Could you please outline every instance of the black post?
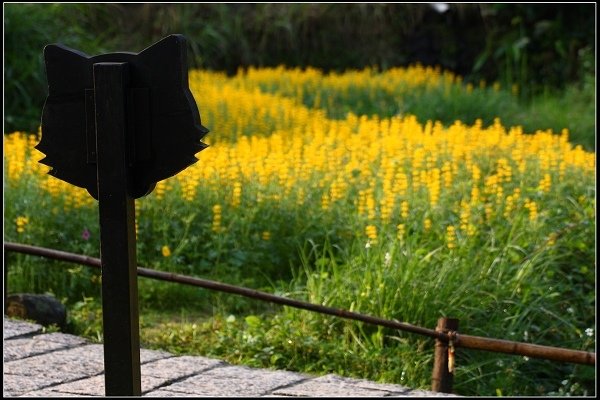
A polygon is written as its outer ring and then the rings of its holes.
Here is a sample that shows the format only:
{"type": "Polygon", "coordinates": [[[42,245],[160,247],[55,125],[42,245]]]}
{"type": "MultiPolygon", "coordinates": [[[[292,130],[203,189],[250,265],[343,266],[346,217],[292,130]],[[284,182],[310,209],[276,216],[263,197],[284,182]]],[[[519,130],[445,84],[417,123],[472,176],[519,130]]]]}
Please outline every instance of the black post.
{"type": "Polygon", "coordinates": [[[136,257],[135,218],[135,210],[134,199],[131,194],[131,174],[128,157],[128,141],[126,136],[125,99],[125,89],[129,74],[127,63],[107,63],[93,64],[98,187],[101,252],[105,379],[106,396],[141,396],[139,341],[139,326],[136,257]]]}

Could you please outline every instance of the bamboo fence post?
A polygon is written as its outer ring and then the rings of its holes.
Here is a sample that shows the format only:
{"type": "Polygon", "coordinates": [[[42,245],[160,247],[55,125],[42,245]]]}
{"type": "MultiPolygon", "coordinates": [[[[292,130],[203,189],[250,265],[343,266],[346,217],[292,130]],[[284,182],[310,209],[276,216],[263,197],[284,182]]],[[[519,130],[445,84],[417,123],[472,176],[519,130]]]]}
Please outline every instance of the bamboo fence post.
{"type": "MultiPolygon", "coordinates": [[[[432,392],[452,393],[454,362],[454,346],[439,339],[435,339],[435,347],[434,362],[432,376],[432,392]],[[449,363],[449,350],[452,352],[449,363]]],[[[436,331],[445,333],[458,330],[459,320],[451,318],[444,318],[446,317],[438,319],[436,331]]]]}

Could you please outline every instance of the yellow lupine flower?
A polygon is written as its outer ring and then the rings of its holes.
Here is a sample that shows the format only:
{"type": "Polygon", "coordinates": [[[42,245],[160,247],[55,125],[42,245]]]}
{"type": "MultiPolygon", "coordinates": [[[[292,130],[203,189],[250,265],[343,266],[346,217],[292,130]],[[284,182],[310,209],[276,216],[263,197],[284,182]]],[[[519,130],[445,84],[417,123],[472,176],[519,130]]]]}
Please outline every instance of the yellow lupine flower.
{"type": "Polygon", "coordinates": [[[538,216],[538,210],[536,202],[532,201],[528,199],[525,199],[525,203],[524,206],[529,212],[529,220],[533,222],[537,220],[538,216]]]}
{"type": "Polygon", "coordinates": [[[467,233],[468,229],[469,231],[471,214],[470,203],[467,202],[463,200],[460,204],[460,229],[467,233]]]}
{"type": "Polygon", "coordinates": [[[466,88],[467,93],[472,93],[474,87],[472,83],[468,82],[470,83],[467,83],[466,88]]]}
{"type": "Polygon", "coordinates": [[[480,191],[478,187],[477,186],[473,186],[471,190],[471,196],[470,200],[471,204],[478,204],[480,199],[480,191]]]}
{"type": "Polygon", "coordinates": [[[514,202],[515,198],[511,195],[510,195],[506,197],[504,207],[504,217],[508,219],[510,216],[514,208],[514,202]]]}
{"type": "Polygon", "coordinates": [[[545,192],[549,192],[551,187],[551,178],[550,174],[546,173],[542,179],[540,181],[538,186],[539,190],[545,192]]]}
{"type": "Polygon", "coordinates": [[[486,203],[484,207],[485,216],[487,221],[490,222],[494,215],[494,208],[492,204],[488,203],[486,203]]]}
{"type": "Polygon", "coordinates": [[[372,244],[377,242],[377,230],[376,226],[372,225],[368,225],[365,230],[366,234],[372,244]]]}
{"type": "Polygon", "coordinates": [[[28,223],[29,222],[29,218],[24,216],[20,216],[15,219],[16,229],[18,233],[22,233],[25,231],[25,227],[28,223]]]}
{"type": "Polygon", "coordinates": [[[212,207],[213,216],[212,227],[212,231],[216,232],[220,232],[222,230],[221,221],[221,207],[218,203],[212,207]]]}
{"type": "Polygon", "coordinates": [[[375,217],[375,200],[372,191],[368,191],[366,197],[366,204],[367,218],[372,221],[375,217]]]}
{"type": "Polygon", "coordinates": [[[398,224],[397,227],[397,237],[399,240],[403,240],[406,232],[405,225],[406,224],[398,224]]]}
{"type": "Polygon", "coordinates": [[[232,199],[231,203],[233,207],[238,207],[241,203],[242,184],[238,181],[237,180],[234,184],[232,195],[232,199]]]}
{"type": "Polygon", "coordinates": [[[442,167],[442,174],[444,185],[445,188],[449,188],[452,184],[452,163],[448,161],[446,161],[442,167]]]}
{"type": "Polygon", "coordinates": [[[156,198],[160,199],[163,198],[163,197],[166,192],[166,181],[164,180],[157,182],[156,186],[153,192],[153,194],[156,198]]]}
{"type": "Polygon", "coordinates": [[[518,84],[513,84],[511,87],[511,93],[514,95],[512,96],[517,96],[519,93],[519,88],[518,84]]]}
{"type": "Polygon", "coordinates": [[[432,222],[430,218],[426,218],[424,221],[423,226],[426,231],[430,230],[432,225],[432,222]]]}
{"type": "Polygon", "coordinates": [[[403,219],[407,219],[409,215],[409,205],[408,201],[404,200],[406,201],[402,201],[401,206],[401,216],[403,219]]]}
{"type": "Polygon", "coordinates": [[[456,230],[454,226],[448,226],[446,229],[446,244],[449,249],[453,249],[456,248],[456,230]]]}
{"type": "Polygon", "coordinates": [[[324,210],[328,210],[329,208],[330,202],[330,198],[328,193],[324,193],[321,197],[321,208],[324,210]]]}
{"type": "Polygon", "coordinates": [[[556,243],[557,237],[558,239],[558,234],[555,232],[554,232],[549,235],[549,236],[546,243],[549,246],[554,246],[556,243]]]}

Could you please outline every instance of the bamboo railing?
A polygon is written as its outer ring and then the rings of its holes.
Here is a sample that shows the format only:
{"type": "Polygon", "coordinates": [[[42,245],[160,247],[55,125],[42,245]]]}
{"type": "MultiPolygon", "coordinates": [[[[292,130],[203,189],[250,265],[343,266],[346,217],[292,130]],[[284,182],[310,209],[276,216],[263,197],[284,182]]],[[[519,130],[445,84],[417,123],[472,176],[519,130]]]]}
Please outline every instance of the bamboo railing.
{"type": "MultiPolygon", "coordinates": [[[[458,334],[458,320],[449,318],[440,318],[435,330],[417,326],[408,323],[385,319],[355,312],[292,299],[256,290],[194,277],[151,269],[138,266],[138,276],[199,287],[243,296],[273,303],[335,316],[427,336],[436,340],[435,357],[432,378],[432,391],[450,393],[452,389],[454,352],[457,347],[524,356],[562,362],[590,365],[596,365],[596,353],[541,345],[462,334],[458,334]]],[[[6,287],[7,267],[6,252],[14,252],[38,256],[98,268],[102,267],[100,259],[62,251],[17,243],[4,242],[5,258],[4,280],[6,287]]]]}

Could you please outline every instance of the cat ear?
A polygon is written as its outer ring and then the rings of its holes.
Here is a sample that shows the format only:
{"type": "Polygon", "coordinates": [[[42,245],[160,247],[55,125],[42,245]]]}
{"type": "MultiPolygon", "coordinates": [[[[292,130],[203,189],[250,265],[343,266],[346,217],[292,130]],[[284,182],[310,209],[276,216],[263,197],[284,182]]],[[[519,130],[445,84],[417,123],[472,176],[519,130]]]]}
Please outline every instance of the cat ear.
{"type": "Polygon", "coordinates": [[[42,131],[41,140],[35,147],[46,156],[39,162],[51,167],[49,174],[79,187],[85,187],[96,180],[95,165],[87,163],[86,137],[86,107],[85,90],[93,86],[89,57],[83,53],[59,44],[51,44],[44,47],[44,54],[48,86],[48,93],[42,113],[42,131]]]}
{"type": "Polygon", "coordinates": [[[49,83],[49,95],[57,95],[76,92],[80,90],[84,90],[89,84],[91,77],[91,72],[88,65],[89,56],[82,52],[72,49],[60,44],[51,44],[44,47],[44,56],[46,69],[47,79],[49,83]]]}
{"type": "Polygon", "coordinates": [[[57,59],[69,58],[76,59],[81,59],[79,58],[87,59],[90,57],[82,52],[68,47],[61,44],[49,44],[44,47],[44,58],[47,60],[54,61],[57,59]]]}
{"type": "Polygon", "coordinates": [[[166,86],[175,85],[187,87],[188,83],[187,64],[187,42],[184,36],[179,34],[174,34],[168,36],[144,50],[138,54],[143,64],[152,66],[153,82],[158,82],[166,86]],[[165,83],[165,78],[169,78],[171,81],[165,83]]]}

